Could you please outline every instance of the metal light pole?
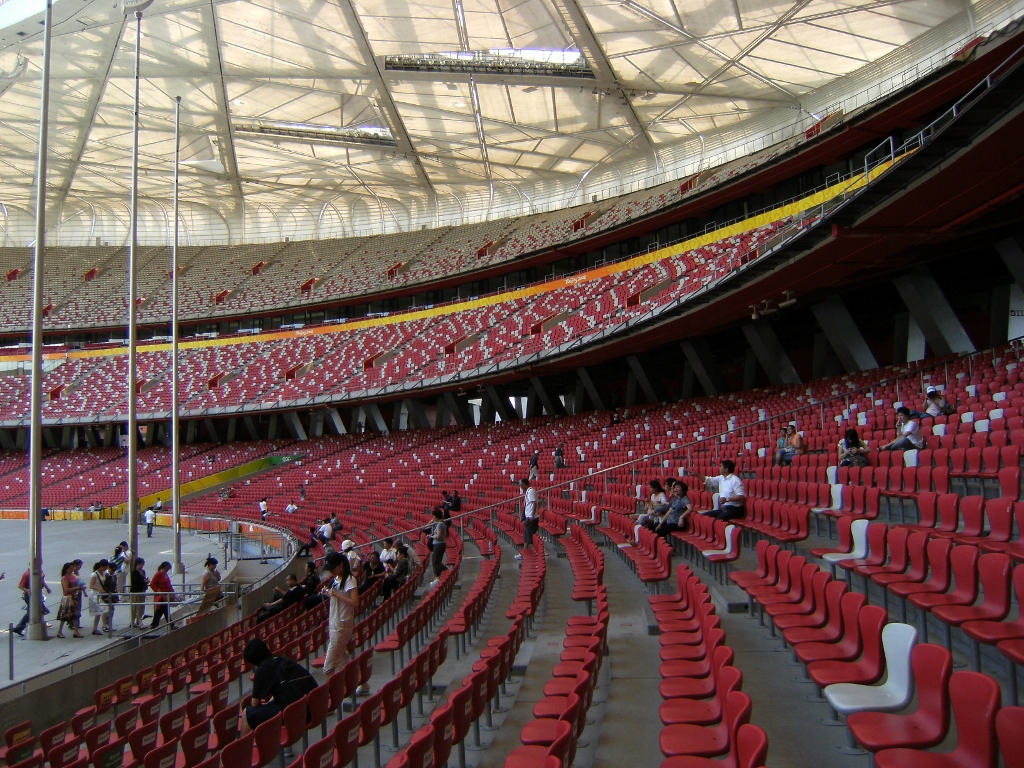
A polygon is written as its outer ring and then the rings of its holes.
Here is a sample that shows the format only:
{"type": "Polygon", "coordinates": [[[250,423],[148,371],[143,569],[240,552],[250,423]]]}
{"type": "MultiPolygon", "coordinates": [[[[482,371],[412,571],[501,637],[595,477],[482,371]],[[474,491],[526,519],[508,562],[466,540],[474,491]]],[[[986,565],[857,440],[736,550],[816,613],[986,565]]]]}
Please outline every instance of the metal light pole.
{"type": "Polygon", "coordinates": [[[44,282],[46,192],[52,13],[52,0],[47,0],[45,9],[40,117],[36,183],[36,221],[33,296],[32,357],[30,427],[29,550],[30,589],[28,639],[47,640],[46,628],[42,611],[42,545],[41,526],[42,518],[41,469],[43,437],[42,432],[42,370],[43,338],[42,317],[44,282]]]}
{"type": "Polygon", "coordinates": [[[179,356],[178,297],[179,197],[180,129],[180,116],[181,96],[176,96],[175,101],[175,142],[173,188],[173,217],[174,221],[171,260],[172,312],[172,410],[171,419],[172,473],[172,492],[173,548],[173,573],[178,574],[185,574],[181,556],[180,479],[179,453],[180,447],[178,360],[179,356]]]}
{"type": "Polygon", "coordinates": [[[138,533],[139,512],[138,507],[137,472],[138,432],[137,413],[137,262],[138,240],[138,183],[140,112],[141,26],[142,12],[153,0],[143,0],[143,2],[125,2],[125,10],[134,10],[136,22],[136,35],[133,116],[133,145],[131,179],[130,221],[131,233],[128,269],[129,296],[128,317],[129,352],[128,357],[128,419],[127,430],[128,452],[127,456],[129,545],[135,557],[139,556],[138,533]]]}

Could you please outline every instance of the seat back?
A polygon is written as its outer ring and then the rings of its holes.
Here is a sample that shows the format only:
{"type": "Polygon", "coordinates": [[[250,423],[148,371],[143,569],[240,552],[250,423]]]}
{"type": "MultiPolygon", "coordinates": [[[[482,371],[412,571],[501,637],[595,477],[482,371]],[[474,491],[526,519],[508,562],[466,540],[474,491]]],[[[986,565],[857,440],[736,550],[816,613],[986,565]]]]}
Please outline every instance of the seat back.
{"type": "Polygon", "coordinates": [[[263,768],[275,760],[280,750],[281,730],[283,722],[282,713],[277,713],[257,727],[254,732],[257,760],[253,763],[252,768],[263,768]]]}
{"type": "Polygon", "coordinates": [[[950,758],[953,764],[969,766],[995,766],[996,756],[996,741],[995,718],[1000,702],[1001,693],[998,683],[988,675],[967,671],[960,671],[953,674],[950,680],[949,691],[958,737],[957,746],[950,758]]]}
{"type": "Polygon", "coordinates": [[[913,698],[914,688],[914,679],[911,673],[911,658],[917,643],[918,633],[916,628],[908,624],[898,623],[889,623],[882,628],[881,638],[887,678],[883,686],[887,695],[887,709],[897,710],[905,708],[913,698]]]}
{"type": "Polygon", "coordinates": [[[255,733],[251,732],[225,745],[220,753],[223,768],[252,768],[252,763],[255,740],[255,733]]]}
{"type": "Polygon", "coordinates": [[[434,758],[435,728],[428,723],[418,729],[411,738],[405,749],[409,762],[410,768],[433,768],[434,758]]]}
{"type": "Polygon", "coordinates": [[[1008,706],[1000,709],[996,716],[996,728],[999,747],[1003,760],[1004,768],[1024,768],[1024,707],[1018,706],[1008,706]]]}
{"type": "Polygon", "coordinates": [[[355,757],[358,751],[360,740],[362,714],[358,709],[350,715],[339,720],[334,730],[334,734],[337,766],[347,766],[355,757]]]}
{"type": "Polygon", "coordinates": [[[179,740],[184,761],[181,768],[193,768],[205,759],[209,751],[210,731],[210,721],[206,720],[185,730],[179,740]]]}
{"type": "Polygon", "coordinates": [[[383,689],[365,699],[359,708],[361,715],[361,725],[360,746],[364,746],[375,739],[380,729],[383,709],[383,689]]]}
{"type": "Polygon", "coordinates": [[[302,756],[303,768],[332,768],[334,763],[335,741],[335,734],[331,734],[326,737],[310,745],[302,756]]]}
{"type": "Polygon", "coordinates": [[[222,747],[237,738],[240,724],[240,715],[237,708],[228,708],[216,713],[212,719],[214,731],[217,737],[217,744],[222,747]]]}
{"type": "Polygon", "coordinates": [[[308,719],[307,728],[310,729],[320,726],[326,719],[328,714],[330,703],[330,690],[328,685],[320,685],[306,696],[306,700],[308,705],[308,719]]]}
{"type": "Polygon", "coordinates": [[[735,742],[736,746],[736,760],[737,768],[759,768],[765,764],[768,748],[768,738],[764,730],[757,726],[748,723],[740,726],[738,730],[735,742]]]}
{"type": "Polygon", "coordinates": [[[452,750],[454,731],[453,717],[454,713],[454,704],[450,701],[444,705],[438,707],[431,713],[430,720],[435,729],[434,754],[434,765],[439,768],[446,765],[452,750]]]}
{"type": "Polygon", "coordinates": [[[468,733],[472,722],[473,696],[473,687],[468,684],[464,684],[450,696],[449,701],[453,708],[453,743],[457,744],[462,742],[468,733]]]}

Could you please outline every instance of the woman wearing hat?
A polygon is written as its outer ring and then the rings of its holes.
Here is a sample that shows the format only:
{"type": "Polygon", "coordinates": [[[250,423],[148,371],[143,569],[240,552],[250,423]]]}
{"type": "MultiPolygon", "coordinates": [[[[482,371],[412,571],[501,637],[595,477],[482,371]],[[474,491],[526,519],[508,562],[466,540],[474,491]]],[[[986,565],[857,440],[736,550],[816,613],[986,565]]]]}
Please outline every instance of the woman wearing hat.
{"type": "Polygon", "coordinates": [[[781,440],[781,444],[777,453],[775,464],[778,466],[790,466],[794,456],[803,454],[805,450],[804,440],[797,430],[797,422],[791,421],[787,426],[784,434],[781,440]]]}

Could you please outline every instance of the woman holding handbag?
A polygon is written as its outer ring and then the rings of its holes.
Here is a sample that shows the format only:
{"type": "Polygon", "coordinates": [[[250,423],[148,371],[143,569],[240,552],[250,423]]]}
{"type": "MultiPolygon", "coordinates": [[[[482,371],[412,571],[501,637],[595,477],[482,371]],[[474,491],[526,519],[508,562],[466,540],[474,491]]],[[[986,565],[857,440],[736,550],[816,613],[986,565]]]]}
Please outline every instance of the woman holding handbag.
{"type": "Polygon", "coordinates": [[[79,584],[79,581],[74,562],[63,564],[61,576],[62,597],[57,616],[59,622],[57,637],[64,638],[63,629],[65,622],[73,631],[73,637],[80,638],[84,636],[80,632],[81,596],[82,588],[79,584]]]}

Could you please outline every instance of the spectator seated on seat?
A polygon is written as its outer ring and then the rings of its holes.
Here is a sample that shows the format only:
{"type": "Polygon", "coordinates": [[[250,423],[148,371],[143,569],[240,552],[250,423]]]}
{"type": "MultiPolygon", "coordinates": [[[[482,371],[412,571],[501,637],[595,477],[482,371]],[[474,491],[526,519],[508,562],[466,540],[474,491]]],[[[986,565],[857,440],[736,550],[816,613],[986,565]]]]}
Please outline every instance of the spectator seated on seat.
{"type": "Polygon", "coordinates": [[[919,421],[912,417],[910,410],[905,405],[896,409],[897,417],[896,428],[897,432],[896,437],[893,441],[879,447],[879,450],[891,451],[896,450],[906,451],[922,449],[926,441],[921,431],[919,421]]]}
{"type": "Polygon", "coordinates": [[[293,574],[288,574],[286,578],[286,589],[275,588],[275,594],[279,595],[276,600],[263,604],[262,609],[257,618],[257,624],[265,621],[285,610],[292,605],[302,601],[306,595],[304,589],[299,583],[297,577],[293,574]]]}

